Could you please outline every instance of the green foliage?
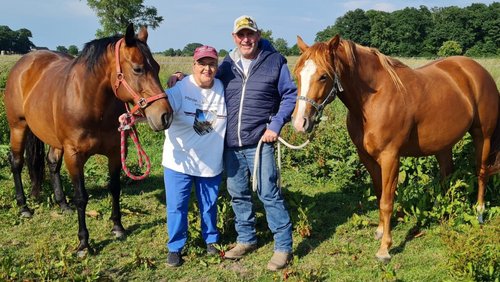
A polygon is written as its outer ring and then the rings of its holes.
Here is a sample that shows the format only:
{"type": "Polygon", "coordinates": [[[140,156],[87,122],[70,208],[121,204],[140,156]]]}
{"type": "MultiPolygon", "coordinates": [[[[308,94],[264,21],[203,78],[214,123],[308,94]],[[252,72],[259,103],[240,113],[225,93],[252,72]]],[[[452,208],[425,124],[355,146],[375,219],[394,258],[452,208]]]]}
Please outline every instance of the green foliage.
{"type": "Polygon", "coordinates": [[[461,55],[462,53],[462,49],[459,43],[455,41],[450,41],[452,40],[448,41],[445,41],[441,47],[440,47],[438,52],[437,55],[441,57],[446,57],[450,56],[461,55]]]}
{"type": "MultiPolygon", "coordinates": [[[[326,41],[338,33],[343,37],[363,45],[375,47],[387,55],[398,56],[435,56],[445,41],[456,41],[465,52],[472,48],[471,56],[490,56],[498,53],[500,46],[499,25],[500,3],[495,2],[487,6],[483,4],[473,4],[469,7],[461,8],[455,6],[429,9],[421,5],[419,9],[413,8],[406,8],[389,13],[387,12],[371,10],[365,11],[358,9],[351,11],[336,19],[335,24],[317,33],[315,41],[326,41]],[[487,44],[488,47],[483,49],[483,44],[487,44]]],[[[461,52],[452,54],[463,54],[461,52]]]]}
{"type": "Polygon", "coordinates": [[[31,31],[25,28],[20,29],[16,31],[11,30],[8,26],[0,25],[0,51],[5,51],[14,53],[23,54],[28,53],[31,49],[31,48],[35,46],[29,39],[32,35],[31,31]]]}
{"type": "Polygon", "coordinates": [[[68,46],[68,52],[70,55],[77,56],[79,52],[78,47],[75,45],[72,45],[68,46]]]}
{"type": "MultiPolygon", "coordinates": [[[[485,224],[478,225],[474,206],[477,193],[472,141],[469,134],[455,146],[453,153],[455,172],[446,180],[441,180],[435,158],[402,158],[396,203],[397,221],[393,229],[393,260],[387,265],[380,265],[373,257],[379,243],[372,240],[374,228],[378,223],[378,212],[369,175],[361,164],[345,126],[346,108],[337,100],[325,108],[325,118],[314,133],[312,142],[301,150],[283,149],[283,192],[292,218],[295,256],[292,266],[281,272],[271,273],[263,271],[273,249],[272,233],[268,229],[262,206],[256,201],[257,232],[260,248],[244,259],[236,262],[206,256],[199,226],[200,216],[193,193],[189,209],[189,238],[185,250],[185,263],[181,268],[173,270],[165,267],[167,233],[165,229],[165,197],[161,164],[161,155],[164,133],[153,132],[143,123],[137,125],[141,144],[151,158],[153,172],[146,180],[134,182],[123,178],[121,201],[124,225],[128,232],[126,240],[115,240],[110,234],[111,223],[107,220],[111,212],[109,193],[105,188],[107,182],[106,157],[93,156],[85,166],[86,186],[90,197],[87,209],[87,221],[92,243],[97,252],[82,259],[76,257],[73,249],[76,245],[77,215],[62,215],[51,199],[52,193],[48,179],[43,183],[45,200],[38,204],[28,197],[29,205],[36,211],[32,220],[18,217],[12,179],[7,159],[9,148],[8,139],[0,140],[0,264],[0,280],[126,281],[133,280],[193,280],[201,278],[211,281],[262,281],[451,281],[460,280],[493,281],[499,276],[499,199],[500,175],[491,177],[486,192],[485,224]],[[419,233],[412,232],[415,225],[420,227],[419,233]]],[[[223,182],[218,203],[218,227],[221,232],[221,241],[218,247],[225,250],[235,241],[234,216],[227,191],[223,182]]],[[[170,74],[176,71],[190,72],[191,58],[169,58],[155,55],[161,66],[160,80],[164,83],[170,74]]],[[[292,144],[301,144],[307,137],[296,134],[290,126],[285,126],[281,136],[292,144]]],[[[498,59],[479,60],[494,76],[498,78],[498,59]]],[[[0,133],[7,137],[8,127],[4,118],[3,99],[0,99],[0,133]]],[[[70,202],[74,196],[63,164],[63,185],[70,202]]],[[[129,154],[132,169],[142,172],[134,163],[135,149],[130,141],[129,154]]],[[[26,169],[22,176],[26,191],[30,188],[26,169]]],[[[426,64],[426,60],[418,60],[418,65],[426,64]]],[[[295,58],[288,58],[291,67],[295,58]]]]}
{"type": "Polygon", "coordinates": [[[192,57],[194,53],[195,49],[201,46],[203,46],[203,44],[199,43],[189,43],[183,48],[182,53],[183,56],[192,57]]]}
{"type": "Polygon", "coordinates": [[[498,236],[500,223],[499,217],[497,217],[489,224],[480,226],[474,225],[462,225],[455,227],[445,225],[445,231],[441,235],[448,248],[448,254],[450,258],[450,273],[456,278],[461,280],[484,281],[499,281],[500,273],[500,237],[498,236]]]}
{"type": "Polygon", "coordinates": [[[143,5],[144,0],[87,0],[87,5],[96,12],[98,18],[102,28],[96,31],[96,36],[100,38],[123,33],[129,23],[133,23],[136,28],[145,25],[155,30],[163,20],[163,17],[157,15],[157,8],[143,5]]]}

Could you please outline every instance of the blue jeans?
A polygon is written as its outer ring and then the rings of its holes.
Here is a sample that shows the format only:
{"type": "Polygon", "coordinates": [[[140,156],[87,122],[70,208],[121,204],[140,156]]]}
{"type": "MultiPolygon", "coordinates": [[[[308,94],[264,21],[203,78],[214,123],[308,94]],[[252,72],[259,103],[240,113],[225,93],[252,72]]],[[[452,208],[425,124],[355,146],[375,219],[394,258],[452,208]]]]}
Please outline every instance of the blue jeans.
{"type": "Polygon", "coordinates": [[[220,182],[222,178],[222,174],[212,177],[198,177],[189,175],[164,168],[164,178],[166,194],[167,224],[169,237],[167,247],[170,252],[180,252],[186,243],[188,235],[188,207],[192,186],[194,186],[200,212],[202,237],[207,244],[219,242],[219,233],[217,229],[217,200],[220,182]]]}
{"type": "MultiPolygon", "coordinates": [[[[238,234],[237,239],[237,243],[249,244],[253,244],[257,243],[255,224],[255,213],[253,209],[252,196],[252,190],[249,184],[249,177],[253,172],[256,149],[257,145],[238,148],[225,148],[224,157],[225,168],[227,176],[227,185],[228,191],[231,197],[231,204],[236,217],[235,224],[235,228],[238,234]]],[[[283,252],[292,253],[292,224],[280,190],[277,185],[277,171],[273,144],[267,143],[262,143],[260,161],[257,179],[258,183],[257,194],[264,207],[268,226],[273,234],[275,243],[273,250],[283,252]]]]}

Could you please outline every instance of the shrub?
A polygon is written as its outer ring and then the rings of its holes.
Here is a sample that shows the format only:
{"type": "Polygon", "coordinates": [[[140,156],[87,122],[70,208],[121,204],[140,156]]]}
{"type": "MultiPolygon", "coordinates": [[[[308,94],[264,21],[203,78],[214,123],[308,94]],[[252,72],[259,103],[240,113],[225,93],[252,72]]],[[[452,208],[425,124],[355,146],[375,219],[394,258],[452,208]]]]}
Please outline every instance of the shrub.
{"type": "Polygon", "coordinates": [[[457,55],[461,55],[462,53],[462,48],[458,42],[454,41],[447,41],[443,43],[443,44],[439,49],[437,54],[442,57],[445,57],[457,55]]]}

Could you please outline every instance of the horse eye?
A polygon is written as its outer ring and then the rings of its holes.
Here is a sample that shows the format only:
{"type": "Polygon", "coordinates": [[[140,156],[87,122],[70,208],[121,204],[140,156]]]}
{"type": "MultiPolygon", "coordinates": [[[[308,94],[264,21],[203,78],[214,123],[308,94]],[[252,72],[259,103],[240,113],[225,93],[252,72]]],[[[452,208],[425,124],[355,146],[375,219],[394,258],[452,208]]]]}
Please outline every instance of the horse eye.
{"type": "Polygon", "coordinates": [[[326,81],[327,77],[327,76],[328,75],[325,74],[321,75],[322,76],[318,79],[322,82],[326,81]]]}
{"type": "Polygon", "coordinates": [[[144,71],[145,70],[141,67],[134,67],[133,70],[134,73],[137,74],[142,74],[144,71]]]}

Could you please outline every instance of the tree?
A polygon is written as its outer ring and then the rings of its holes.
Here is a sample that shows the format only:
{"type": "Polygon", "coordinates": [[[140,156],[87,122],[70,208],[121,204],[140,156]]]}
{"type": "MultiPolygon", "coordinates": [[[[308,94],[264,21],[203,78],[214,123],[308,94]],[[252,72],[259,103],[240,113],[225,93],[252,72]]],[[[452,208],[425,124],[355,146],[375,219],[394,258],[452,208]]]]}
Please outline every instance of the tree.
{"type": "Polygon", "coordinates": [[[282,38],[277,38],[274,43],[274,45],[275,49],[279,52],[284,56],[285,56],[289,55],[288,44],[286,40],[282,38]]]}
{"type": "Polygon", "coordinates": [[[103,28],[96,31],[97,38],[110,36],[122,33],[126,28],[129,23],[133,23],[136,28],[145,25],[155,30],[163,20],[163,17],[157,15],[157,9],[154,7],[148,7],[143,5],[144,0],[87,0],[87,3],[90,8],[95,11],[102,27],[103,28]]]}
{"type": "Polygon", "coordinates": [[[261,33],[261,38],[267,39],[274,47],[274,39],[272,37],[272,32],[271,30],[267,30],[267,31],[262,30],[261,33]]]}
{"type": "Polygon", "coordinates": [[[16,53],[24,54],[29,52],[35,45],[31,42],[29,38],[33,36],[30,30],[23,28],[16,31],[11,30],[8,26],[0,26],[0,50],[3,50],[16,53]]]}
{"type": "Polygon", "coordinates": [[[183,56],[193,56],[194,54],[195,49],[201,46],[203,46],[203,44],[199,43],[189,43],[183,48],[182,53],[183,56]]]}
{"type": "Polygon", "coordinates": [[[56,49],[56,51],[63,53],[68,53],[68,49],[64,46],[57,46],[56,49]]]}
{"type": "Polygon", "coordinates": [[[73,45],[69,45],[71,46],[68,46],[68,53],[74,56],[78,55],[79,51],[77,46],[73,45]]]}
{"type": "Polygon", "coordinates": [[[443,44],[440,48],[437,54],[442,57],[444,57],[456,55],[461,55],[462,53],[462,48],[458,42],[454,41],[447,41],[443,43],[443,44]]]}
{"type": "Polygon", "coordinates": [[[370,37],[370,31],[371,27],[369,18],[362,9],[357,9],[353,11],[349,11],[343,16],[338,18],[335,22],[334,26],[329,27],[322,32],[318,32],[316,36],[316,41],[326,41],[328,40],[337,34],[346,39],[349,39],[353,41],[362,45],[371,46],[370,37]]]}
{"type": "Polygon", "coordinates": [[[219,58],[220,57],[224,57],[229,53],[228,51],[224,49],[220,49],[218,53],[219,58]]]}

